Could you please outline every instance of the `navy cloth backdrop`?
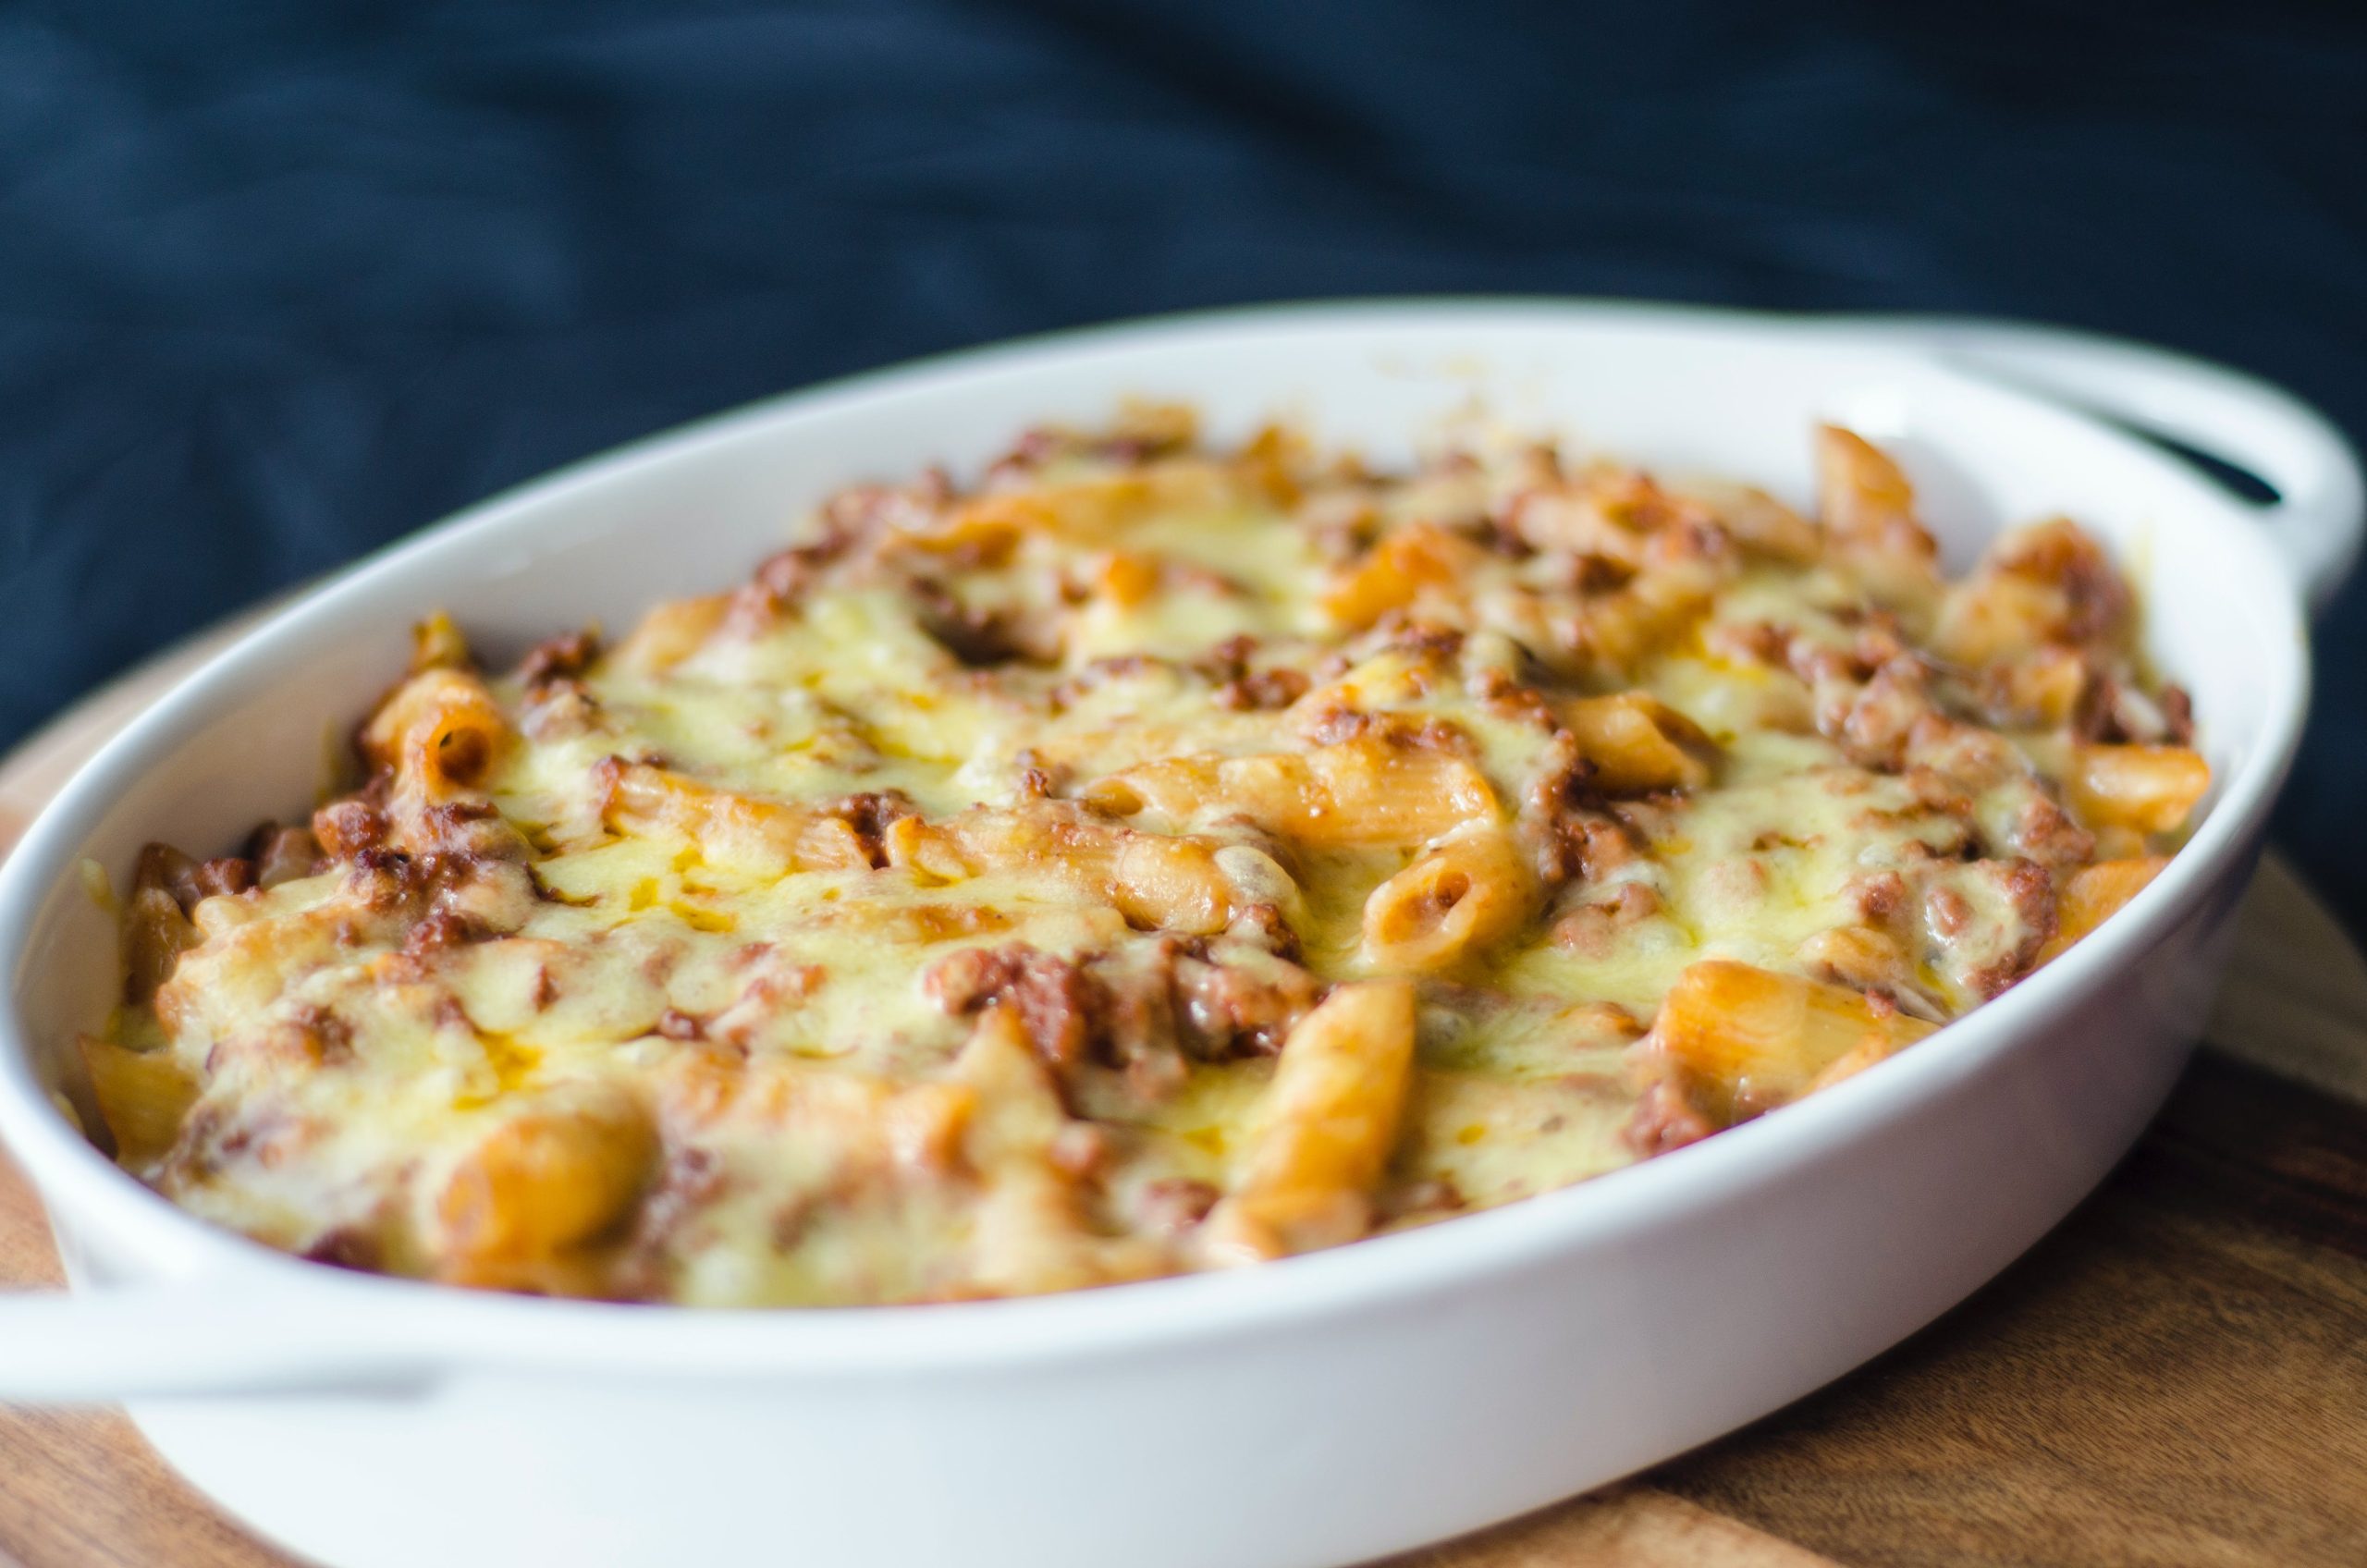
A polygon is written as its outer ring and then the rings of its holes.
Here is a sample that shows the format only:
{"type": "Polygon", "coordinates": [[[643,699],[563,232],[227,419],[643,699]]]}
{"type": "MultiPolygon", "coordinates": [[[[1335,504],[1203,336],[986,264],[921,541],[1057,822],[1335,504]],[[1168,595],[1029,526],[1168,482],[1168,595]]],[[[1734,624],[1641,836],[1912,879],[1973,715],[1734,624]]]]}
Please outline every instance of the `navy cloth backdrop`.
{"type": "MultiPolygon", "coordinates": [[[[2367,7],[2251,4],[1639,6],[1066,0],[394,6],[97,0],[0,8],[0,738],[14,740],[83,689],[178,634],[543,469],[674,422],[816,378],[1016,333],[1154,311],[1279,298],[1436,290],[1625,294],[1766,306],[1990,312],[2082,324],[2215,355],[2287,383],[2367,433],[2367,7]]],[[[2367,917],[2367,843],[2353,805],[2367,779],[2367,590],[2352,589],[2322,633],[2320,709],[2279,831],[2353,918],[2367,917]]]]}

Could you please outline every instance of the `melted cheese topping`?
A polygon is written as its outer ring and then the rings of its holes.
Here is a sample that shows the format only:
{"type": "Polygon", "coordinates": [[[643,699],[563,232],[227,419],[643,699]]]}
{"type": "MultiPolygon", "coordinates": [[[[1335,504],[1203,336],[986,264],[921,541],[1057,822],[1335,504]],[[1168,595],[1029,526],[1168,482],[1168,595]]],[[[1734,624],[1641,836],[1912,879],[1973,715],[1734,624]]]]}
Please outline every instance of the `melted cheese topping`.
{"type": "Polygon", "coordinates": [[[506,678],[481,678],[448,622],[423,627],[418,663],[361,732],[368,784],[233,856],[200,863],[152,847],[126,908],[127,1007],[84,1054],[119,1158],[182,1207],[279,1247],[356,1267],[500,1288],[718,1305],[881,1303],[1039,1292],[1264,1258],[1522,1198],[1677,1145],[1870,1064],[2010,985],[2141,886],[2203,788],[2181,697],[2137,678],[2129,594],[2093,543],[2060,521],[2012,534],[1963,582],[1944,583],[1897,471],[1855,436],[1821,432],[1826,489],[1815,521],[1749,490],[1673,490],[1628,469],[1567,466],[1549,447],[1450,455],[1410,475],[1378,475],[1272,431],[1238,453],[1206,452],[1174,410],[1146,410],[1108,436],[1037,431],[966,494],[938,477],[843,493],[739,593],[662,607],[619,645],[557,638],[506,678]]]}

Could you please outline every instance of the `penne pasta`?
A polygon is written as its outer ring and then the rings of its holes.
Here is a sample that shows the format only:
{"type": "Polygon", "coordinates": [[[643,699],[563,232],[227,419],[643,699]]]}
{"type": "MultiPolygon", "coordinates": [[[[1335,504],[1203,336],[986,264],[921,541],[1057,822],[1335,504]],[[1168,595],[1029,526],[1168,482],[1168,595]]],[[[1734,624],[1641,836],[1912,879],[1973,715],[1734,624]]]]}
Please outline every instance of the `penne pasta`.
{"type": "Polygon", "coordinates": [[[2054,934],[2040,950],[2038,963],[2049,962],[2103,923],[2159,875],[2168,862],[2164,857],[2151,856],[2105,862],[2079,868],[2064,883],[2057,901],[2057,919],[2054,934]]]}
{"type": "Polygon", "coordinates": [[[1936,545],[1916,520],[1914,492],[1904,472],[1888,455],[1854,432],[1832,424],[1818,429],[1816,450],[1819,478],[1819,510],[1824,526],[1844,542],[1899,549],[1929,557],[1936,555],[1936,545]]]}
{"type": "Polygon", "coordinates": [[[1355,630],[1369,626],[1387,613],[1408,606],[1426,593],[1451,590],[1466,577],[1481,553],[1476,545],[1434,525],[1417,524],[1389,534],[1322,597],[1322,607],[1335,622],[1355,630]]]}
{"type": "Polygon", "coordinates": [[[1169,823],[1186,824],[1219,816],[1243,818],[1264,831],[1318,847],[1422,840],[1446,833],[1466,821],[1493,821],[1499,813],[1494,792],[1478,768],[1453,753],[1372,736],[1361,736],[1307,752],[1234,757],[1182,757],[1122,770],[1096,782],[1082,798],[1113,815],[1131,817],[1148,812],[1169,823]]]}
{"type": "Polygon", "coordinates": [[[1608,696],[1571,699],[1557,705],[1556,716],[1576,739],[1592,770],[1591,784],[1608,794],[1625,794],[1699,787],[1709,783],[1714,745],[1699,727],[1649,693],[1632,692],[1608,696]]]}
{"type": "Polygon", "coordinates": [[[2079,747],[2065,782],[2065,796],[2082,820],[2100,827],[2128,827],[2145,834],[2165,834],[2180,828],[2209,786],[2211,775],[2207,763],[2190,748],[2172,745],[2098,744],[2079,747]]]}
{"type": "Polygon", "coordinates": [[[1932,1033],[1936,1025],[1877,1004],[1857,990],[1723,960],[1710,960],[1686,967],[1664,998],[1650,1036],[1653,1045],[1677,1070],[1698,1104],[1715,1124],[1723,1125],[1801,1097],[1846,1061],[1854,1072],[1932,1033]]]}
{"type": "Polygon", "coordinates": [[[440,1272],[462,1281],[510,1282],[589,1240],[623,1218],[649,1176],[658,1147],[647,1114],[632,1095],[607,1085],[583,1084],[550,1090],[536,1103],[505,1116],[457,1162],[436,1193],[427,1235],[440,1272]]]}
{"type": "Polygon", "coordinates": [[[1529,920],[1534,903],[1533,877],[1509,835],[1492,827],[1478,826],[1458,830],[1372,892],[1363,907],[1361,961],[1367,968],[1380,973],[1421,974],[1446,970],[1479,957],[1529,920]]]}
{"type": "Polygon", "coordinates": [[[358,786],[238,843],[146,848],[117,903],[125,988],[104,1037],[83,1043],[92,1133],[171,1200],[270,1244],[357,1268],[498,1290],[719,1307],[936,1302],[1075,1288],[1292,1255],[1502,1204],[1669,1150],[1882,1062],[2081,940],[2157,871],[2209,790],[2191,701],[2145,671],[2132,596],[2098,542],[2059,519],[2003,536],[1968,577],[1944,582],[1899,464],[1854,432],[1817,432],[1821,521],[1746,487],[1668,484],[1630,465],[1490,438],[1392,472],[1271,428],[1221,450],[1165,408],[1101,432],[1034,429],[964,487],[945,470],[865,480],[827,497],[738,590],[661,606],[608,652],[577,616],[506,673],[483,671],[448,617],[420,623],[408,669],[354,731],[358,786]]]}
{"type": "Polygon", "coordinates": [[[599,815],[604,825],[621,833],[661,836],[693,846],[705,859],[752,876],[776,877],[802,871],[868,869],[871,860],[853,827],[842,818],[808,808],[719,790],[663,768],[612,760],[602,767],[606,784],[599,815]]]}
{"type": "Polygon", "coordinates": [[[970,1121],[963,1154],[984,1185],[972,1241],[975,1282],[987,1293],[1080,1287],[1159,1271],[1159,1260],[1151,1249],[1092,1235],[1085,1224],[1076,1179],[1057,1163],[1061,1140],[1081,1126],[1069,1118],[1016,1013],[999,1005],[985,1011],[955,1066],[959,1082],[975,1094],[978,1110],[970,1121]]]}
{"type": "Polygon", "coordinates": [[[935,824],[907,817],[889,826],[883,842],[889,864],[911,869],[936,882],[962,881],[997,871],[1044,878],[1087,896],[1107,899],[1134,927],[1205,935],[1224,929],[1242,905],[1213,846],[1199,839],[1151,834],[1077,816],[1065,817],[975,808],[935,824]]]}
{"type": "Polygon", "coordinates": [[[1234,478],[1214,465],[1178,463],[1153,472],[1132,472],[1099,475],[986,496],[961,504],[952,510],[939,536],[1006,532],[1014,539],[1043,533],[1082,543],[1103,543],[1121,536],[1134,524],[1159,511],[1222,508],[1237,500],[1234,478]]]}
{"type": "Polygon", "coordinates": [[[78,1041],[80,1059],[104,1123],[114,1142],[117,1160],[136,1170],[153,1165],[174,1145],[182,1121],[198,1096],[200,1086],[166,1048],[136,1052],[102,1038],[83,1035],[78,1041]]]}
{"type": "Polygon", "coordinates": [[[1395,1142],[1410,1074],[1416,1029],[1415,991],[1408,981],[1384,980],[1349,984],[1337,989],[1289,1034],[1259,1112],[1260,1122],[1237,1181],[1208,1220],[1208,1244],[1219,1256],[1246,1261],[1336,1244],[1362,1235],[1371,1223],[1371,1194],[1395,1142]]]}
{"type": "Polygon", "coordinates": [[[714,594],[665,604],[653,608],[609,654],[607,663],[618,671],[647,678],[662,677],[693,655],[712,638],[727,620],[732,595],[714,594]]]}
{"type": "Polygon", "coordinates": [[[1932,599],[1939,588],[1936,543],[1918,520],[1911,485],[1895,460],[1856,433],[1829,425],[1819,428],[1817,448],[1820,513],[1836,554],[1849,557],[1863,578],[1869,593],[1886,604],[1920,608],[1932,599]]]}
{"type": "Polygon", "coordinates": [[[363,755],[395,773],[397,798],[410,797],[423,804],[445,801],[482,780],[509,735],[509,724],[480,679],[464,670],[435,666],[410,678],[388,697],[362,732],[363,755]]]}
{"type": "Polygon", "coordinates": [[[1933,632],[1933,646],[1945,656],[1970,667],[2010,661],[2039,649],[2107,645],[2127,629],[2133,599],[2096,542],[2068,520],[2058,518],[2007,533],[1991,546],[1973,573],[1946,592],[1933,632]]]}

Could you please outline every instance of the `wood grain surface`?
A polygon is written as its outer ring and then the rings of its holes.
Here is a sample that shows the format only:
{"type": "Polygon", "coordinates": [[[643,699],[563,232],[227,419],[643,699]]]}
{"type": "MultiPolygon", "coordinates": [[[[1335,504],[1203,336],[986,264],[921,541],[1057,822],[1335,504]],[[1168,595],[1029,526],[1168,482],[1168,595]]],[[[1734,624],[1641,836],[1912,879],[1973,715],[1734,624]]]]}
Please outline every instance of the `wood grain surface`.
{"type": "MultiPolygon", "coordinates": [[[[1808,1568],[1820,1564],[2359,1568],[2367,1563],[2367,962],[2289,872],[2272,859],[2248,900],[2233,970],[2204,1048],[2136,1153],[2066,1224],[1971,1300],[1893,1353],[1757,1425],[1621,1485],[1399,1562],[1398,1568],[1808,1568]]],[[[0,1411],[0,1564],[34,1568],[256,1568],[292,1562],[218,1515],[159,1462],[120,1413],[0,1411]]],[[[0,846],[88,754],[233,627],[99,692],[0,766],[0,846]]],[[[55,1284],[56,1263],[33,1195],[0,1163],[0,1285],[55,1284]]]]}

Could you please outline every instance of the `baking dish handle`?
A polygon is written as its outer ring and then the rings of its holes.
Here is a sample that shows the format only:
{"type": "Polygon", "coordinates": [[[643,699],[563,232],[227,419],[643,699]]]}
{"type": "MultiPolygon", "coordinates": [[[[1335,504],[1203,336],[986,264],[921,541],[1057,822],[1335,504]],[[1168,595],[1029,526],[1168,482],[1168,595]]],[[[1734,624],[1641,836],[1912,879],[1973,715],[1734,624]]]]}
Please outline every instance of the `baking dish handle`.
{"type": "Polygon", "coordinates": [[[2312,612],[2322,611],[2350,570],[2360,552],[2363,486],[2359,458],[2341,432],[2313,408],[2272,385],[2218,364],[2128,341],[2053,327],[1943,317],[1901,317],[1852,324],[1880,339],[1919,350],[1955,369],[2037,394],[2249,472],[2275,491],[2275,500],[2250,503],[2312,612]]]}
{"type": "Polygon", "coordinates": [[[148,1286],[115,1290],[0,1292],[0,1402],[43,1404],[81,1404],[168,1396],[349,1391],[393,1392],[418,1385],[430,1375],[429,1358],[378,1324],[367,1334],[356,1331],[353,1319],[333,1312],[264,1311],[255,1302],[196,1290],[148,1286]]]}

